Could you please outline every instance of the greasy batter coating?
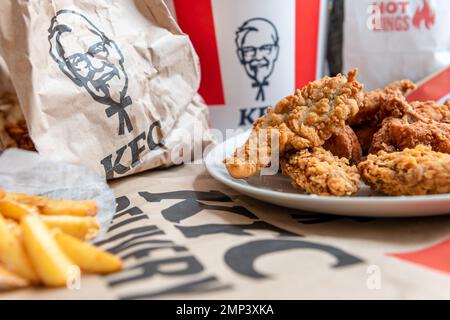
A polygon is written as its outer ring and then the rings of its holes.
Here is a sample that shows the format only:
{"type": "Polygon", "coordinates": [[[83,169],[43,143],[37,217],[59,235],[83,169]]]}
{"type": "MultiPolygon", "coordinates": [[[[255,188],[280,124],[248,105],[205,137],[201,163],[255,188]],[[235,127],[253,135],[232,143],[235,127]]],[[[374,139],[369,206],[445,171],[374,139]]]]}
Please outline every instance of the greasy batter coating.
{"type": "Polygon", "coordinates": [[[236,150],[230,159],[223,160],[230,175],[237,179],[242,179],[250,177],[262,169],[270,165],[272,154],[277,157],[285,152],[290,147],[289,143],[294,134],[287,127],[284,123],[277,124],[273,122],[272,115],[274,115],[274,110],[269,110],[266,116],[256,120],[249,138],[245,144],[236,150]],[[272,151],[272,145],[277,149],[272,151]],[[276,140],[272,144],[272,137],[276,140]]]}
{"type": "Polygon", "coordinates": [[[344,129],[333,135],[330,139],[326,141],[323,147],[334,155],[340,158],[347,158],[350,163],[357,163],[361,160],[362,156],[362,151],[360,143],[355,133],[350,126],[346,126],[344,129]]]}
{"type": "Polygon", "coordinates": [[[369,155],[367,159],[359,164],[358,168],[361,174],[362,179],[375,190],[379,190],[388,195],[420,195],[450,193],[450,155],[432,151],[430,147],[420,145],[413,149],[406,149],[400,152],[387,153],[382,151],[375,155],[369,155]]]}
{"type": "Polygon", "coordinates": [[[315,194],[325,196],[349,196],[358,191],[360,186],[360,178],[356,166],[350,166],[347,159],[334,156],[328,151],[318,147],[311,150],[307,149],[289,155],[286,159],[282,159],[281,164],[283,174],[289,176],[292,180],[293,186],[301,189],[311,194],[315,194]]]}
{"type": "Polygon", "coordinates": [[[289,96],[281,100],[274,109],[270,109],[266,115],[258,119],[253,126],[251,137],[244,146],[238,148],[231,158],[224,161],[230,174],[236,178],[246,178],[256,173],[261,169],[269,165],[272,152],[270,141],[262,141],[256,137],[263,131],[270,131],[267,136],[278,131],[280,157],[285,151],[293,148],[299,150],[311,147],[321,146],[334,134],[345,128],[346,120],[353,116],[357,113],[362,102],[363,96],[362,92],[363,86],[355,80],[357,73],[356,69],[349,72],[347,77],[341,74],[335,77],[327,77],[309,84],[302,89],[297,91],[295,95],[289,96]]]}
{"type": "Polygon", "coordinates": [[[447,101],[444,105],[439,104],[434,101],[429,101],[421,102],[417,101],[410,104],[416,112],[422,116],[428,119],[434,120],[438,122],[450,123],[450,101],[447,101]]]}
{"type": "Polygon", "coordinates": [[[367,155],[372,144],[373,137],[375,133],[379,130],[379,127],[374,123],[369,123],[366,123],[359,126],[353,127],[354,132],[357,137],[361,147],[363,155],[367,155]]]}
{"type": "Polygon", "coordinates": [[[374,121],[380,123],[383,119],[384,115],[379,114],[380,109],[386,102],[386,101],[394,97],[403,98],[407,93],[416,88],[416,85],[412,82],[408,80],[401,80],[392,83],[383,89],[379,89],[369,92],[365,93],[364,98],[363,104],[360,109],[357,115],[353,117],[349,120],[349,124],[352,126],[360,125],[366,122],[372,122],[374,121]]]}
{"type": "Polygon", "coordinates": [[[403,95],[394,94],[392,95],[387,95],[377,114],[376,120],[380,125],[383,120],[389,117],[394,117],[399,118],[406,116],[415,121],[421,121],[426,122],[429,120],[446,123],[450,123],[450,106],[445,104],[439,104],[433,101],[427,101],[423,102],[417,101],[409,103],[403,95]]]}
{"type": "Polygon", "coordinates": [[[8,93],[0,96],[0,151],[9,148],[17,148],[34,151],[35,149],[34,145],[29,135],[26,123],[22,113],[16,96],[8,93]]]}
{"type": "Polygon", "coordinates": [[[435,151],[439,152],[450,153],[450,124],[437,122],[433,120],[421,121],[413,121],[411,117],[406,116],[400,119],[396,118],[388,118],[384,120],[381,129],[374,135],[369,153],[374,154],[381,150],[388,152],[400,151],[406,148],[413,148],[419,145],[423,145],[430,146],[435,151]]]}
{"type": "Polygon", "coordinates": [[[286,121],[287,125],[295,135],[292,140],[292,145],[295,149],[300,150],[307,148],[320,146],[334,134],[345,128],[347,120],[357,114],[362,103],[363,96],[362,92],[363,86],[355,80],[357,73],[357,69],[348,72],[348,78],[342,75],[331,78],[327,77],[311,83],[297,92],[290,101],[291,105],[291,110],[288,114],[286,121]]]}

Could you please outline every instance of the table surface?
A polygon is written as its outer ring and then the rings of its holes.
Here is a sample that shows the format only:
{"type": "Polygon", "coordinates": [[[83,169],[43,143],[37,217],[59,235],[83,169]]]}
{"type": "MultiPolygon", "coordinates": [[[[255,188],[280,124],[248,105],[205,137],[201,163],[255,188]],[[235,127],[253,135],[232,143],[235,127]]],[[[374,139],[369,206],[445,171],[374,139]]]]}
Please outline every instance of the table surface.
{"type": "Polygon", "coordinates": [[[0,299],[243,299],[339,299],[350,298],[363,299],[450,298],[450,216],[407,219],[379,219],[342,217],[303,212],[271,205],[238,194],[212,179],[202,165],[186,165],[164,170],[156,170],[110,182],[117,200],[117,211],[108,234],[97,244],[124,259],[125,269],[119,273],[107,276],[84,275],[76,289],[31,289],[0,294],[0,299]]]}

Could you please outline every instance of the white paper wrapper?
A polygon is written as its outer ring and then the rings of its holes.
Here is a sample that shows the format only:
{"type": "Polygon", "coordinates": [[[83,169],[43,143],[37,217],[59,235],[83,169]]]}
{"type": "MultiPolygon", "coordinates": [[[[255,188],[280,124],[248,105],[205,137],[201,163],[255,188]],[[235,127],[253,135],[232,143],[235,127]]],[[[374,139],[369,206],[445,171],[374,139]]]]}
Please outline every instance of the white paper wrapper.
{"type": "Polygon", "coordinates": [[[418,81],[450,64],[450,34],[448,30],[450,18],[450,1],[434,0],[391,1],[355,0],[345,0],[344,23],[343,69],[347,70],[356,67],[360,70],[360,80],[368,90],[386,86],[390,82],[400,79],[407,78],[413,81],[418,81]]]}
{"type": "Polygon", "coordinates": [[[0,187],[9,192],[16,192],[28,194],[44,196],[53,199],[78,200],[92,200],[96,201],[98,209],[97,217],[101,227],[101,231],[96,240],[100,239],[107,231],[115,211],[115,200],[113,192],[110,190],[104,179],[89,169],[81,166],[48,160],[34,152],[29,152],[15,149],[11,149],[4,152],[0,157],[0,187]]]}

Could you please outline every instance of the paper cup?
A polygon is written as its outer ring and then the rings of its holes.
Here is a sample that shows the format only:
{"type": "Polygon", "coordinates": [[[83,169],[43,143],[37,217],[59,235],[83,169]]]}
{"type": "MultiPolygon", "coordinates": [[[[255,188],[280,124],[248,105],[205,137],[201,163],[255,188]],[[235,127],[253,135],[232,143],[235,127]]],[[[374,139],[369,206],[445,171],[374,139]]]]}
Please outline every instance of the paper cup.
{"type": "Polygon", "coordinates": [[[227,129],[248,129],[255,119],[264,114],[268,106],[272,106],[285,96],[291,94],[311,81],[323,75],[327,6],[327,0],[244,0],[165,0],[183,31],[189,35],[200,58],[202,79],[199,91],[210,108],[212,127],[224,131],[227,129]]]}

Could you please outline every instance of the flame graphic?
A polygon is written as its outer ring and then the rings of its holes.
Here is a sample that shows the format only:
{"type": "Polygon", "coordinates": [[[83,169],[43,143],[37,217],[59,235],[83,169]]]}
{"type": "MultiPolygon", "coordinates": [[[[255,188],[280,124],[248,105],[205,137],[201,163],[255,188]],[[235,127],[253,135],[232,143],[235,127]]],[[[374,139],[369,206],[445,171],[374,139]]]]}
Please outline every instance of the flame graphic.
{"type": "Polygon", "coordinates": [[[435,24],[436,16],[428,1],[429,0],[423,0],[423,4],[422,8],[418,7],[414,15],[413,20],[413,25],[420,30],[422,22],[424,22],[426,28],[429,29],[435,24]]]}

